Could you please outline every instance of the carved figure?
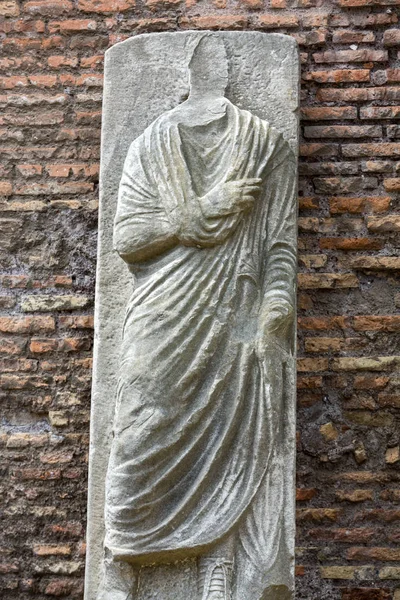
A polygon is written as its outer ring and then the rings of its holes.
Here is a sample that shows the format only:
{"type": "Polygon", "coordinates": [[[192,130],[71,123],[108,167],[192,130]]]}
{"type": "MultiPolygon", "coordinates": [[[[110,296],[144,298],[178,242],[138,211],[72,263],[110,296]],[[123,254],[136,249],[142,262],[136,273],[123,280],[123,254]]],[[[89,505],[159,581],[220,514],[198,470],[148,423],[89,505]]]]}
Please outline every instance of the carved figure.
{"type": "Polygon", "coordinates": [[[198,591],[193,591],[192,600],[251,600],[291,598],[293,549],[292,513],[293,509],[293,475],[291,462],[284,459],[293,446],[293,352],[296,258],[296,158],[280,133],[258,117],[232,104],[224,95],[228,82],[228,65],[223,42],[214,34],[199,35],[190,62],[190,93],[187,100],[152,123],[130,146],[120,185],[114,233],[115,248],[136,276],[136,286],[127,308],[122,345],[114,433],[107,479],[104,575],[98,600],[133,600],[136,596],[139,565],[178,560],[190,556],[198,557],[198,591]]]}

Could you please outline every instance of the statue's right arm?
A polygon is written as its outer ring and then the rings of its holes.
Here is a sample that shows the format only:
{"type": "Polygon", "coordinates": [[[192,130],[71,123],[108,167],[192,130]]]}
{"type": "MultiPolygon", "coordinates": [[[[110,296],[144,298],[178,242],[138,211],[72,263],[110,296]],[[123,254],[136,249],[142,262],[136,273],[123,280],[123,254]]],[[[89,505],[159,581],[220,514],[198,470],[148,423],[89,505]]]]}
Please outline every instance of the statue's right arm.
{"type": "Polygon", "coordinates": [[[169,221],[145,168],[140,155],[140,144],[137,139],[130,147],[125,163],[119,189],[117,211],[114,226],[114,248],[125,262],[132,264],[150,259],[176,246],[179,242],[172,225],[169,221]]]}

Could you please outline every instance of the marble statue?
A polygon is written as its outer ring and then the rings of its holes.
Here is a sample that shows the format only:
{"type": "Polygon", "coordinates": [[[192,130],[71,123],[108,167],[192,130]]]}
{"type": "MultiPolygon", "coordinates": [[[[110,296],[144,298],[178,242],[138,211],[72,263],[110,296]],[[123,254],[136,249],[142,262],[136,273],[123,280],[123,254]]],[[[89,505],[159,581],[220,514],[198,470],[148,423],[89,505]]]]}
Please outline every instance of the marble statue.
{"type": "Polygon", "coordinates": [[[188,600],[273,600],[293,598],[294,514],[293,445],[295,294],[296,266],[296,157],[282,134],[265,120],[233,104],[225,95],[228,84],[228,62],[223,38],[206,31],[191,37],[188,44],[190,89],[187,99],[158,117],[130,144],[120,181],[114,229],[114,248],[135,276],[135,286],[126,309],[121,346],[113,434],[106,481],[104,561],[97,600],[136,600],[140,583],[140,570],[143,565],[169,563],[191,557],[197,561],[197,586],[188,600]]]}

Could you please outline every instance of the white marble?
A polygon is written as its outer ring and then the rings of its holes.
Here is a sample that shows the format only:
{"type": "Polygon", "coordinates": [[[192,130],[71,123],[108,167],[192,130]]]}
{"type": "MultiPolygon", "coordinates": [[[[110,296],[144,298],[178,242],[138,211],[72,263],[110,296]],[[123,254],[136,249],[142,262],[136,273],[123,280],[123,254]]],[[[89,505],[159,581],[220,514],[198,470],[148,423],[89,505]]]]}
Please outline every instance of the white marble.
{"type": "Polygon", "coordinates": [[[86,600],[127,600],[187,598],[191,600],[259,600],[292,598],[294,557],[295,354],[295,289],[296,271],[298,54],[295,42],[288,36],[242,32],[234,33],[188,32],[138,36],[113,48],[107,52],[101,171],[101,200],[91,452],[86,600]]]}

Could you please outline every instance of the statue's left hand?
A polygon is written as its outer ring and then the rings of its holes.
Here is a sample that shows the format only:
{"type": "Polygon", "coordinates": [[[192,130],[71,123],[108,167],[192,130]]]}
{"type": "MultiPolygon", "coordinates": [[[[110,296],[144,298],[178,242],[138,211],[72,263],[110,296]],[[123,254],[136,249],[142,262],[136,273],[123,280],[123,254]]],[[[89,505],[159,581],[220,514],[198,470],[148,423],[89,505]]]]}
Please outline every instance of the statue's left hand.
{"type": "Polygon", "coordinates": [[[258,324],[258,333],[256,343],[256,347],[257,353],[260,357],[264,357],[272,337],[281,339],[283,346],[290,326],[292,324],[294,311],[292,306],[289,302],[284,301],[271,304],[261,307],[258,324]]]}

